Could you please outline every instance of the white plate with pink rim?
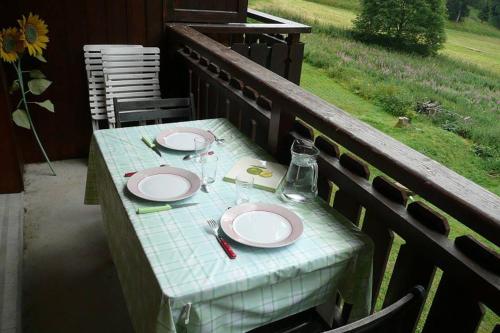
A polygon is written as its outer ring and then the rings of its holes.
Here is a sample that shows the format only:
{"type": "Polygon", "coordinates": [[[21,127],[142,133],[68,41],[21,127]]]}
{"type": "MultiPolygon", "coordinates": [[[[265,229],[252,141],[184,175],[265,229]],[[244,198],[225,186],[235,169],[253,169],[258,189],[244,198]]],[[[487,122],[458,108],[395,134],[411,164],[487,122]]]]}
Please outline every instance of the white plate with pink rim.
{"type": "Polygon", "coordinates": [[[133,175],[127,182],[127,188],[129,192],[138,197],[147,200],[159,202],[170,202],[185,199],[194,195],[201,188],[201,180],[197,175],[190,171],[179,168],[166,166],[142,170],[133,175]]]}
{"type": "Polygon", "coordinates": [[[211,144],[215,141],[215,137],[209,132],[205,130],[198,128],[178,127],[167,129],[159,133],[156,137],[156,142],[162,146],[169,149],[181,151],[194,151],[195,147],[194,138],[203,139],[209,144],[211,144]]]}
{"type": "Polygon", "coordinates": [[[260,203],[246,203],[231,208],[225,212],[221,218],[221,228],[228,237],[240,243],[254,247],[265,248],[275,248],[289,245],[296,241],[303,233],[303,224],[301,219],[293,212],[279,205],[260,203]]]}

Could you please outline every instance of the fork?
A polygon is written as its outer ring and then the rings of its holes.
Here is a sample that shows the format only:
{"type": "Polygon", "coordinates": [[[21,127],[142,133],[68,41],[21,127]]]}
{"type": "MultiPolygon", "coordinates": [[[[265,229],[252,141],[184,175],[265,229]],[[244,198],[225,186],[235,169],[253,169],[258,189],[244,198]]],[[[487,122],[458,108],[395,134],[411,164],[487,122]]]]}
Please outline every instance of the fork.
{"type": "Polygon", "coordinates": [[[225,139],[223,138],[218,138],[212,131],[208,130],[208,132],[214,136],[215,141],[219,144],[221,144],[225,142],[225,139]]]}
{"type": "Polygon", "coordinates": [[[235,259],[236,255],[228,243],[223,239],[219,236],[219,225],[215,220],[211,219],[210,218],[207,222],[217,240],[226,253],[230,259],[235,259]]]}

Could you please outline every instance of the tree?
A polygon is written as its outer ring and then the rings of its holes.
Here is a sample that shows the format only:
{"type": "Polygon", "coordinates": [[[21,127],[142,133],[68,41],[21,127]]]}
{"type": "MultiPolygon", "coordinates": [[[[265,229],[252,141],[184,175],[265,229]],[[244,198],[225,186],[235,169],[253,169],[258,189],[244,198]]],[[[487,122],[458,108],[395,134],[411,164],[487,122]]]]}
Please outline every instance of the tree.
{"type": "Polygon", "coordinates": [[[445,11],[444,0],[362,0],[362,11],[355,20],[354,35],[361,41],[377,43],[391,47],[420,53],[426,55],[436,53],[439,48],[441,48],[445,40],[444,23],[444,15],[445,11]]]}
{"type": "Polygon", "coordinates": [[[469,6],[470,2],[469,0],[447,0],[447,4],[446,5],[448,13],[448,17],[450,20],[454,20],[455,22],[459,22],[463,20],[465,17],[469,16],[470,12],[469,6]]]}
{"type": "Polygon", "coordinates": [[[480,10],[483,6],[484,3],[488,1],[486,0],[469,0],[469,6],[472,7],[476,8],[480,10]]]}
{"type": "Polygon", "coordinates": [[[490,10],[490,22],[496,27],[500,29],[500,0],[492,0],[490,10]]]}
{"type": "Polygon", "coordinates": [[[478,15],[478,17],[481,21],[482,22],[486,22],[489,20],[490,14],[490,5],[488,1],[484,1],[483,5],[482,6],[478,15]]]}

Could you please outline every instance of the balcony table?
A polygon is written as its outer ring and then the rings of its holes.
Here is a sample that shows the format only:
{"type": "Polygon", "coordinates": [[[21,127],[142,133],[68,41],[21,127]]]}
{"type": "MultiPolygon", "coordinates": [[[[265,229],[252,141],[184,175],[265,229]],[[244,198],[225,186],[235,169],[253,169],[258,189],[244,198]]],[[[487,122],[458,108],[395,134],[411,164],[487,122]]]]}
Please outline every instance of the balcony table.
{"type": "Polygon", "coordinates": [[[136,332],[243,332],[318,305],[333,304],[337,290],[353,307],[350,320],[355,320],[368,314],[371,300],[371,283],[373,246],[370,239],[319,198],[310,203],[298,205],[286,205],[273,193],[254,189],[252,200],[285,205],[304,220],[304,233],[295,244],[279,249],[258,249],[230,242],[238,257],[230,261],[209,230],[206,221],[212,218],[218,220],[224,211],[235,203],[234,185],[221,180],[239,158],[249,156],[273,161],[269,154],[252,142],[226,119],[210,119],[197,121],[95,131],[90,148],[85,204],[100,204],[109,245],[132,321],[136,332]],[[162,130],[177,126],[210,129],[219,137],[227,139],[223,145],[212,145],[219,158],[217,181],[211,187],[210,194],[200,192],[183,202],[198,202],[198,205],[164,212],[136,215],[136,208],[156,205],[134,198],[126,192],[126,172],[158,166],[162,164],[196,170],[194,162],[181,160],[184,153],[162,150],[161,158],[140,141],[142,136],[153,138],[162,130]]]}

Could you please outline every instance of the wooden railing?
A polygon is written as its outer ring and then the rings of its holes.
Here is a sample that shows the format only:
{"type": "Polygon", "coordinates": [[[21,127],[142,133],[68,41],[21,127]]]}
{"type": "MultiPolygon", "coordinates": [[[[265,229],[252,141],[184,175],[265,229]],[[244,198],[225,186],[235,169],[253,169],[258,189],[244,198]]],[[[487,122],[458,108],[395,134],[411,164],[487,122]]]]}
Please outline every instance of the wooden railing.
{"type": "Polygon", "coordinates": [[[235,51],[294,83],[299,84],[304,52],[304,44],[300,42],[300,34],[311,32],[311,27],[254,10],[249,9],[247,15],[249,18],[262,23],[196,24],[190,24],[191,27],[230,47],[235,51]]]}
{"type": "MultiPolygon", "coordinates": [[[[405,243],[400,248],[383,303],[388,305],[405,294],[413,286],[419,284],[429,290],[437,267],[444,272],[424,326],[423,332],[474,332],[482,319],[485,305],[498,315],[500,311],[500,260],[498,254],[470,236],[463,236],[452,240],[448,238],[449,226],[446,217],[422,201],[407,202],[409,195],[416,194],[498,246],[500,242],[500,198],[436,162],[373,128],[353,118],[341,110],[219,43],[191,27],[181,24],[169,24],[166,29],[170,60],[179,71],[175,78],[184,77],[184,89],[195,94],[198,118],[226,117],[254,141],[266,149],[283,163],[288,163],[290,143],[293,138],[310,138],[321,151],[319,158],[319,195],[364,231],[371,236],[375,244],[373,298],[377,298],[386,269],[395,233],[404,239],[405,243]],[[369,164],[387,175],[370,179],[369,164]],[[314,138],[312,127],[323,134],[314,138]],[[340,154],[339,144],[348,152],[340,154]]],[[[350,307],[344,306],[344,314],[350,307]]]]}

